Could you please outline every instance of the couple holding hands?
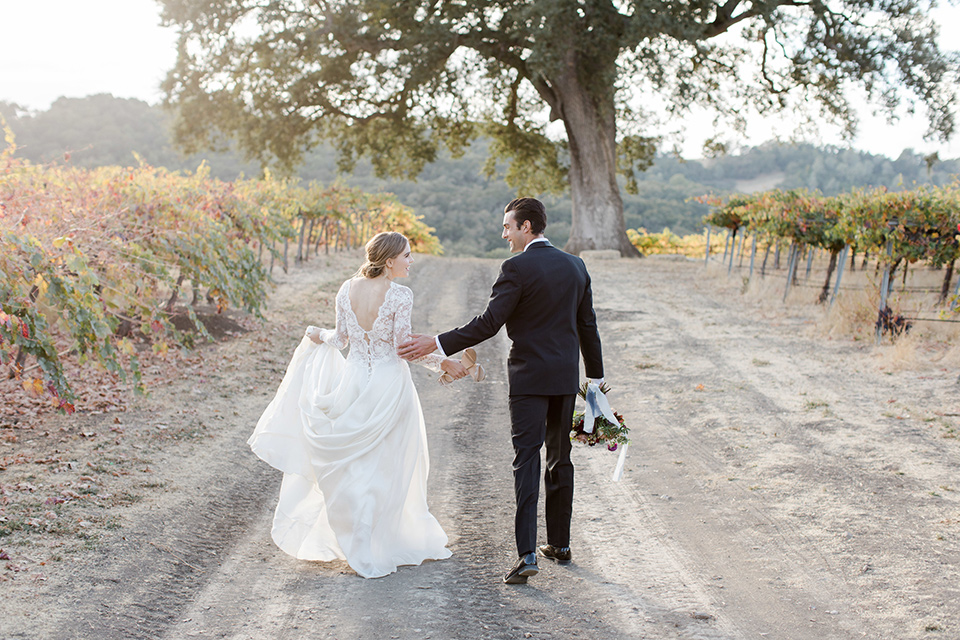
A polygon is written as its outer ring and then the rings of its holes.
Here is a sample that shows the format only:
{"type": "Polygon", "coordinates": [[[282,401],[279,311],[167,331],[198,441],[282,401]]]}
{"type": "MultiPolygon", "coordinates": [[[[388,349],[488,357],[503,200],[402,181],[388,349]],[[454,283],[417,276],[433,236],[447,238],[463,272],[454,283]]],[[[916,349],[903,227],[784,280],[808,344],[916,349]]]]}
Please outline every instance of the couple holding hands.
{"type": "Polygon", "coordinates": [[[505,325],[512,344],[508,360],[509,398],[516,504],[516,562],[502,580],[519,585],[538,573],[537,554],[564,565],[571,561],[570,532],[574,477],[569,436],[579,382],[579,357],[582,352],[587,378],[601,383],[603,368],[589,275],[582,260],[553,247],[545,237],[546,215],[543,203],[530,197],[511,200],[504,210],[502,235],[514,255],[503,262],[485,310],[465,325],[432,337],[411,333],[412,291],[395,281],[408,275],[413,259],[408,241],[400,233],[379,233],[366,244],[366,261],[355,276],[343,283],[336,297],[336,329],[309,328],[294,355],[274,399],[264,412],[248,442],[257,456],[284,473],[271,536],[282,550],[300,559],[321,561],[344,560],[361,576],[374,579],[396,571],[397,567],[450,557],[448,538],[428,508],[426,490],[429,462],[423,417],[407,361],[442,372],[446,383],[471,375],[479,381],[484,375],[471,347],[492,337],[505,325]],[[546,444],[545,501],[547,543],[537,547],[537,508],[541,467],[540,450],[546,444]],[[463,351],[465,356],[457,361],[447,356],[463,351]],[[350,344],[346,359],[340,352],[350,344]]]}

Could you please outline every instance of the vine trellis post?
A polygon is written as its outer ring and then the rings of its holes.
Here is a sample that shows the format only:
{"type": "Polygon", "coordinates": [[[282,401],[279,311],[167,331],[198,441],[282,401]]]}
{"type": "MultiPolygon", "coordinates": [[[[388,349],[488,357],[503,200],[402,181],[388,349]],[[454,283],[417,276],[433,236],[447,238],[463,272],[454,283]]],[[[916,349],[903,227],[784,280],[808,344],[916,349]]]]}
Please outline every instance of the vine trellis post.
{"type": "Polygon", "coordinates": [[[752,279],[756,254],[757,246],[757,237],[755,233],[752,238],[750,259],[748,281],[752,279]]]}
{"type": "Polygon", "coordinates": [[[327,226],[327,217],[328,216],[324,215],[320,223],[320,227],[318,231],[317,237],[317,241],[315,249],[315,256],[319,256],[319,248],[322,242],[324,243],[327,254],[329,249],[327,245],[326,247],[325,241],[327,226]]]}
{"type": "Polygon", "coordinates": [[[310,221],[310,225],[307,234],[306,244],[305,251],[304,260],[309,260],[310,246],[312,243],[313,234],[315,226],[316,220],[315,216],[311,216],[310,221]]]}
{"type": "Polygon", "coordinates": [[[960,277],[958,277],[953,293],[953,300],[951,303],[951,309],[957,308],[958,300],[958,296],[960,296],[960,277]]]}
{"type": "Polygon", "coordinates": [[[800,243],[794,242],[791,246],[788,259],[787,272],[787,280],[783,300],[785,302],[789,293],[799,258],[800,250],[800,243]]]}
{"type": "Polygon", "coordinates": [[[710,250],[710,226],[706,226],[706,244],[704,265],[706,266],[709,262],[710,250]]]}
{"type": "Polygon", "coordinates": [[[850,251],[850,246],[845,244],[838,259],[836,280],[833,289],[828,308],[828,312],[833,305],[839,292],[844,271],[846,264],[846,259],[847,255],[850,251]]]}
{"type": "MultiPolygon", "coordinates": [[[[734,261],[736,253],[737,237],[737,230],[735,227],[732,231],[731,236],[730,251],[728,269],[728,276],[730,275],[734,261]]],[[[741,238],[742,241],[742,235],[741,238]]]]}
{"type": "Polygon", "coordinates": [[[881,284],[881,295],[876,326],[876,344],[879,345],[881,341],[883,313],[887,306],[887,300],[890,286],[891,274],[890,260],[892,257],[892,252],[893,246],[892,239],[888,239],[886,250],[887,258],[881,284]]]}

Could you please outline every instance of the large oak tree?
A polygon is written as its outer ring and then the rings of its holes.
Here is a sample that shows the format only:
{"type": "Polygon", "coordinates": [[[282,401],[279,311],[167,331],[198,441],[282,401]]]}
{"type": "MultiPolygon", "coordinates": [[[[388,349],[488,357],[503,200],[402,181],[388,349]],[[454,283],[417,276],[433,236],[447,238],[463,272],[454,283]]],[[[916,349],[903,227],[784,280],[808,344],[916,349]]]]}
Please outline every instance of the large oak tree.
{"type": "Polygon", "coordinates": [[[178,61],[164,84],[170,102],[179,111],[175,135],[188,151],[233,140],[251,157],[290,169],[320,140],[333,141],[345,171],[360,157],[369,157],[380,176],[413,177],[445,146],[455,153],[479,134],[491,137],[491,172],[505,158],[508,183],[527,194],[570,188],[574,209],[568,251],[617,248],[625,256],[635,252],[626,237],[617,175],[625,175],[628,190],[655,153],[663,117],[681,119],[701,106],[735,127],[749,110],[799,112],[838,121],[853,132],[857,120],[847,96],[854,87],[888,112],[920,105],[927,112],[931,134],[946,138],[954,129],[953,104],[958,65],[956,54],[939,49],[929,3],[921,0],[217,0],[162,0],[165,22],[180,29],[178,61]],[[563,133],[548,129],[553,121],[562,121],[563,133]]]}

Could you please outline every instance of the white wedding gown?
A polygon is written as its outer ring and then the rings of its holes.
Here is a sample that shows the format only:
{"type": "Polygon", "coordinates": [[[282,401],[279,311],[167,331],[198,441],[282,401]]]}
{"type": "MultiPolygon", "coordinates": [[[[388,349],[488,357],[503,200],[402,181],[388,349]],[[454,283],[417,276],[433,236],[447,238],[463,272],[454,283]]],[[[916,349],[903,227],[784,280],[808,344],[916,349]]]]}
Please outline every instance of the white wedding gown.
{"type": "MultiPolygon", "coordinates": [[[[413,295],[410,289],[392,281],[371,331],[363,331],[351,307],[349,280],[342,285],[336,297],[336,330],[320,330],[321,345],[305,336],[295,352],[274,398],[265,410],[248,442],[257,456],[284,473],[271,536],[282,550],[298,559],[324,561],[343,559],[361,576],[371,578],[389,575],[400,565],[417,565],[428,559],[449,558],[448,537],[427,507],[426,493],[429,462],[425,429],[420,405],[407,362],[396,356],[397,345],[409,338],[413,295]],[[351,349],[345,359],[339,351],[349,344],[351,349]]],[[[417,362],[439,372],[440,356],[432,355],[417,362]]]]}

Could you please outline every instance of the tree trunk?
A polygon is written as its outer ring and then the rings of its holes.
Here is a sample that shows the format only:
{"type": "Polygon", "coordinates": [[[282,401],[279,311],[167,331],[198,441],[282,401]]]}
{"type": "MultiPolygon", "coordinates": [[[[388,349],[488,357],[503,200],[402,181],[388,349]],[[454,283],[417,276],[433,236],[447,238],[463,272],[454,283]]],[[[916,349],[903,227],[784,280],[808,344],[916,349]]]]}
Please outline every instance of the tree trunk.
{"type": "Polygon", "coordinates": [[[295,261],[300,262],[304,260],[304,255],[303,251],[305,234],[307,225],[307,221],[300,210],[298,213],[298,217],[301,222],[301,226],[299,234],[298,245],[295,261]]]}
{"type": "Polygon", "coordinates": [[[761,277],[765,277],[765,272],[769,255],[771,251],[771,244],[768,244],[765,251],[764,256],[761,267],[761,277]]]}
{"type": "Polygon", "coordinates": [[[941,305],[945,303],[949,295],[950,287],[956,260],[953,260],[947,265],[944,278],[941,289],[941,290],[937,305],[941,305]]]}
{"type": "Polygon", "coordinates": [[[820,304],[824,303],[828,298],[830,294],[830,282],[837,264],[838,256],[839,251],[831,251],[828,266],[826,278],[820,295],[817,302],[820,304]]]}
{"type": "MultiPolygon", "coordinates": [[[[564,248],[569,253],[578,254],[582,251],[599,249],[616,250],[623,256],[637,257],[641,254],[630,242],[626,234],[622,200],[616,178],[617,149],[616,138],[616,112],[613,87],[599,87],[591,92],[578,71],[578,54],[572,47],[566,54],[562,70],[547,81],[547,87],[537,87],[541,94],[548,93],[552,119],[562,119],[568,139],[570,159],[569,178],[572,201],[572,222],[569,240],[564,248]]],[[[589,75],[587,70],[581,70],[584,75],[589,75]]]]}
{"type": "Polygon", "coordinates": [[[185,278],[184,274],[180,274],[176,283],[173,289],[171,297],[167,301],[165,308],[166,313],[171,313],[177,300],[179,295],[180,289],[185,278]]]}

